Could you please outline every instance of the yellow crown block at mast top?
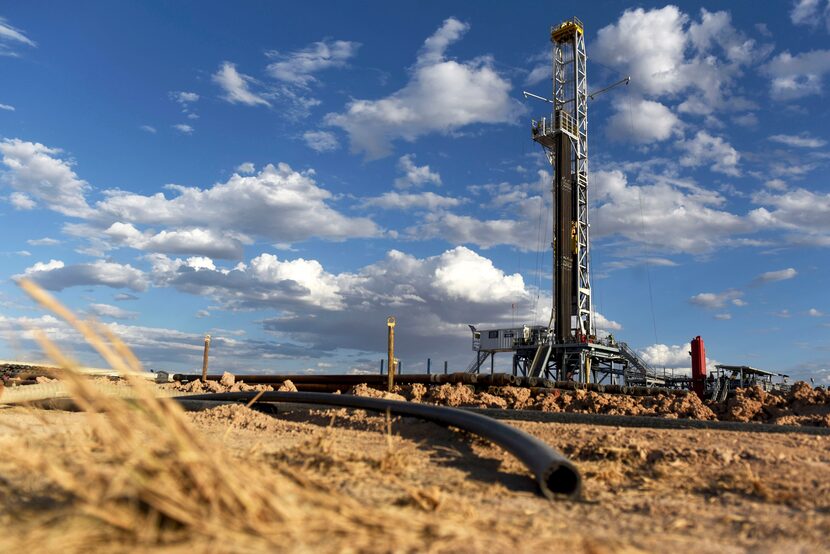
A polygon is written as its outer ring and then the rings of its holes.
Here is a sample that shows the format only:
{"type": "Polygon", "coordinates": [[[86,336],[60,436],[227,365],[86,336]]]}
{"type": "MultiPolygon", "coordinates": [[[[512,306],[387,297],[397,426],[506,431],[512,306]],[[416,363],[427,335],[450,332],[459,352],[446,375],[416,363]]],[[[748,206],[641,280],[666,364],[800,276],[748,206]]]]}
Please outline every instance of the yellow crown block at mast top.
{"type": "Polygon", "coordinates": [[[565,21],[556,26],[551,29],[551,40],[557,43],[566,41],[572,38],[576,34],[584,35],[584,27],[582,22],[578,18],[574,17],[573,18],[565,21]]]}

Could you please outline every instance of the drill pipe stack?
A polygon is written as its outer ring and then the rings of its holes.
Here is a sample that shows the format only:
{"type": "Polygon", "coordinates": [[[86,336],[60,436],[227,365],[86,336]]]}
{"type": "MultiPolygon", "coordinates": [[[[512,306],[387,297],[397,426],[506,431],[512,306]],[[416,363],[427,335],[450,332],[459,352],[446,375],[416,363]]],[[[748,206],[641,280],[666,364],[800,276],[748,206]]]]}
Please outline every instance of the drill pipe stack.
{"type": "MultiPolygon", "coordinates": [[[[418,383],[426,385],[459,384],[472,386],[478,389],[485,389],[489,387],[514,386],[531,388],[535,393],[556,390],[583,390],[600,393],[645,396],[661,393],[668,394],[684,394],[684,390],[653,387],[609,385],[568,381],[554,381],[542,378],[518,376],[504,373],[480,374],[459,372],[447,374],[417,374],[395,375],[395,382],[400,385],[409,385],[418,383]]],[[[342,374],[337,375],[251,374],[249,375],[235,375],[235,380],[250,384],[263,384],[278,385],[289,379],[299,391],[312,392],[333,392],[339,390],[343,391],[353,386],[364,383],[371,387],[381,389],[385,387],[388,376],[375,374],[361,375],[342,374]]],[[[201,380],[201,374],[173,374],[173,380],[183,382],[201,380]]],[[[212,373],[205,378],[210,381],[218,381],[223,376],[212,373]]]]}
{"type": "MultiPolygon", "coordinates": [[[[235,375],[235,380],[244,382],[248,384],[280,384],[287,380],[292,381],[298,388],[301,384],[336,385],[352,386],[364,383],[374,386],[383,386],[386,382],[386,375],[371,374],[365,375],[303,375],[281,374],[262,374],[260,375],[235,375]]],[[[416,383],[429,384],[459,383],[471,385],[477,385],[483,376],[466,373],[454,373],[450,374],[421,374],[395,375],[396,384],[412,384],[416,383]]],[[[192,381],[200,379],[202,375],[194,374],[173,374],[173,381],[192,381]]],[[[207,380],[219,381],[222,375],[212,374],[205,376],[207,380]]]]}

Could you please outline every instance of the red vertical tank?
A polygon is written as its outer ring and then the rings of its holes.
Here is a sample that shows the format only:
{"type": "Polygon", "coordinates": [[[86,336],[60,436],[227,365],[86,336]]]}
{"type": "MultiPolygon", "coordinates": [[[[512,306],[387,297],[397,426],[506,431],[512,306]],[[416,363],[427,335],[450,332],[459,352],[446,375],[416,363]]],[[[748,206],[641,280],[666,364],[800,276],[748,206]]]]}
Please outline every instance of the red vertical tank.
{"type": "Polygon", "coordinates": [[[706,373],[706,363],[704,343],[702,337],[698,336],[691,340],[692,379],[692,387],[696,394],[702,399],[704,398],[706,373]]]}

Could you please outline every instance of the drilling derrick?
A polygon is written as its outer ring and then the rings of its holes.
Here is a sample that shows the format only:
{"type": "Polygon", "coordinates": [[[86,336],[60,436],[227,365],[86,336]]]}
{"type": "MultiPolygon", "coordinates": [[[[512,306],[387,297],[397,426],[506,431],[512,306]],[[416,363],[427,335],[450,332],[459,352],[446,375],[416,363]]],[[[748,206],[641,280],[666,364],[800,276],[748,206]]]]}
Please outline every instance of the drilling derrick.
{"type": "Polygon", "coordinates": [[[551,28],[552,58],[552,100],[524,91],[525,96],[547,102],[552,108],[551,114],[531,122],[531,138],[542,146],[553,170],[552,195],[552,247],[553,251],[552,310],[548,325],[526,325],[514,328],[478,330],[472,325],[474,358],[466,371],[479,372],[489,356],[493,372],[495,353],[513,353],[513,374],[573,381],[646,386],[666,382],[625,343],[617,342],[610,336],[597,338],[591,296],[588,206],[588,100],[629,81],[629,77],[589,95],[587,87],[587,61],[583,23],[576,16],[551,28]]]}
{"type": "Polygon", "coordinates": [[[550,117],[532,122],[532,138],[544,148],[553,169],[553,303],[552,323],[555,343],[565,343],[595,335],[591,304],[591,290],[589,264],[589,240],[588,207],[587,63],[583,23],[574,17],[551,29],[550,38],[553,45],[553,110],[550,117]]]}

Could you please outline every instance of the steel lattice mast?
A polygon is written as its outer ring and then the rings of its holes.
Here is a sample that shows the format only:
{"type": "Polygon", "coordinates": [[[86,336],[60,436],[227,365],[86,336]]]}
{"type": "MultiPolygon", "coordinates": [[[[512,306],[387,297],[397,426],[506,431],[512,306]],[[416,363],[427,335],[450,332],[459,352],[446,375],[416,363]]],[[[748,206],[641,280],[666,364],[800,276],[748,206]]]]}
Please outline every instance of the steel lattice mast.
{"type": "Polygon", "coordinates": [[[553,319],[556,342],[572,341],[572,335],[595,336],[591,299],[588,209],[588,176],[587,61],[583,24],[578,18],[572,18],[551,29],[550,39],[553,44],[553,111],[550,121],[533,122],[533,139],[544,147],[554,170],[553,185],[554,216],[553,221],[553,277],[553,319]],[[571,320],[574,315],[576,326],[571,320]]]}
{"type": "Polygon", "coordinates": [[[583,23],[575,17],[551,28],[553,93],[552,100],[523,90],[524,96],[544,101],[552,106],[552,114],[531,122],[532,139],[543,147],[553,170],[552,188],[553,240],[552,314],[549,325],[525,325],[520,328],[478,330],[472,325],[474,358],[468,368],[469,372],[479,372],[484,361],[490,357],[492,373],[494,356],[499,352],[513,352],[513,374],[582,382],[592,382],[646,386],[666,382],[666,377],[658,374],[624,343],[614,341],[613,337],[597,337],[591,298],[589,221],[588,216],[588,100],[631,81],[629,76],[589,95],[587,87],[587,61],[583,23]]]}

